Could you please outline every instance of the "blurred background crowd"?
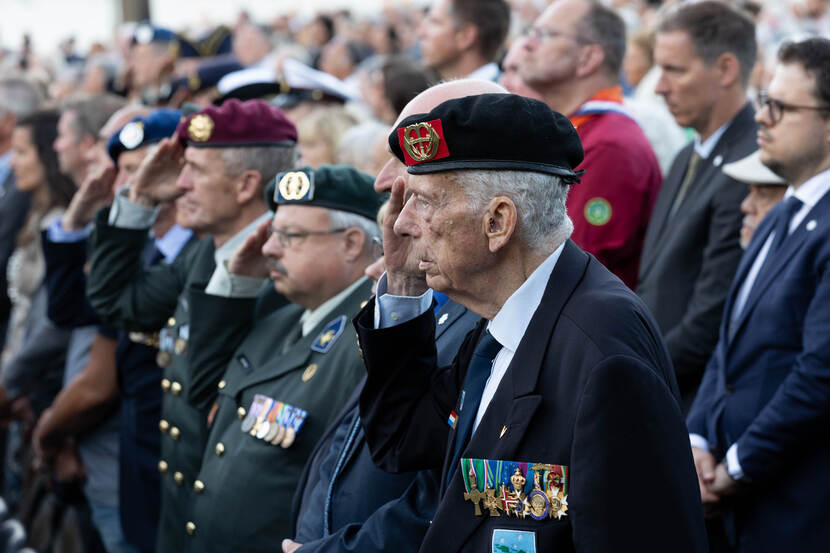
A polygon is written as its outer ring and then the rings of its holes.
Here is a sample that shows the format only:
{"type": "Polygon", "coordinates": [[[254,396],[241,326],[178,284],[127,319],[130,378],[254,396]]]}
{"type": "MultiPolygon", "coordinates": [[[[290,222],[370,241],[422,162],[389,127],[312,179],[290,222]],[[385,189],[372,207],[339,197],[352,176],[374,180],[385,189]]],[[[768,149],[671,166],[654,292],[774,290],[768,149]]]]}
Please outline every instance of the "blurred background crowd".
{"type": "MultiPolygon", "coordinates": [[[[687,292],[673,290],[671,298],[655,292],[640,264],[646,229],[661,183],[670,173],[678,152],[700,137],[709,138],[715,129],[700,123],[705,110],[661,79],[673,58],[655,59],[655,27],[666,2],[659,0],[606,0],[601,3],[619,16],[625,28],[574,25],[562,32],[537,23],[551,2],[545,0],[471,1],[427,0],[409,3],[387,2],[376,13],[352,12],[347,3],[312,15],[298,15],[276,5],[270,19],[255,19],[242,8],[234,20],[174,30],[155,25],[145,3],[136,3],[143,20],[119,22],[110,40],[79,48],[68,26],[58,52],[45,50],[29,35],[19,44],[0,43],[0,342],[2,349],[0,416],[4,427],[0,551],[12,551],[27,544],[37,551],[147,551],[153,548],[111,533],[127,507],[119,504],[120,456],[126,456],[123,436],[131,415],[115,415],[121,391],[115,380],[102,388],[99,373],[89,372],[96,358],[95,327],[86,334],[48,298],[49,282],[65,278],[49,269],[41,233],[52,228],[49,240],[61,241],[57,234],[83,231],[91,217],[78,215],[90,206],[71,205],[75,192],[108,170],[117,173],[113,189],[129,182],[146,152],[129,160],[130,151],[171,134],[179,118],[228,101],[261,99],[280,109],[297,128],[298,165],[345,164],[376,177],[390,160],[386,136],[411,98],[438,82],[469,77],[499,82],[511,92],[538,99],[569,116],[578,128],[590,125],[589,99],[606,111],[608,102],[622,106],[642,130],[648,154],[631,169],[642,184],[633,221],[600,238],[591,233],[614,217],[625,218],[628,200],[574,194],[575,240],[639,293],[655,312],[694,288],[700,262],[687,292]],[[611,61],[616,82],[576,91],[555,88],[557,70],[568,80],[583,79],[578,68],[591,66],[591,60],[538,52],[545,39],[570,36],[598,43],[608,51],[624,52],[622,59],[611,61]],[[127,123],[142,117],[142,135],[130,138],[127,123]],[[74,377],[90,379],[95,385],[67,387],[74,377]],[[685,108],[698,111],[686,118],[685,108]]],[[[830,36],[829,0],[736,0],[730,3],[754,22],[758,53],[740,94],[758,108],[757,94],[768,87],[781,43],[810,36],[830,36]]],[[[658,315],[677,368],[685,409],[689,409],[716,337],[723,299],[741,254],[734,234],[735,257],[710,284],[723,290],[706,312],[707,335],[667,335],[685,312],[658,315]]],[[[746,186],[733,194],[732,231],[740,230],[743,247],[764,213],[783,195],[785,182],[752,159],[722,171],[746,186]],[[742,204],[751,183],[754,198],[742,204]]],[[[640,137],[619,126],[622,141],[637,142],[640,137]]],[[[596,170],[608,181],[614,173],[597,160],[596,170]]],[[[172,228],[172,221],[153,230],[158,238],[172,228]]],[[[158,430],[133,428],[133,439],[158,430]]]]}

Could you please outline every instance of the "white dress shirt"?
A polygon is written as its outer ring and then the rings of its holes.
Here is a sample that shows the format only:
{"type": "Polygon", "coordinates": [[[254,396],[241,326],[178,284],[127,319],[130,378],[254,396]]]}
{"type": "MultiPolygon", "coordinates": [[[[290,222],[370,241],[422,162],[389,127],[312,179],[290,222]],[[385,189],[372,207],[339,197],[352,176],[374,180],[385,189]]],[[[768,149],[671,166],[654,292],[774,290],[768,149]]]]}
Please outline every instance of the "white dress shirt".
{"type": "MultiPolygon", "coordinates": [[[[528,327],[532,315],[539,306],[551,274],[564,248],[564,242],[541,263],[521,286],[510,296],[496,315],[487,325],[487,329],[502,346],[494,361],[482,395],[473,428],[473,434],[496,392],[528,327]]],[[[375,328],[385,328],[397,325],[421,315],[431,307],[433,291],[429,290],[419,297],[403,297],[386,294],[386,275],[384,274],[378,283],[375,313],[375,328]]]]}

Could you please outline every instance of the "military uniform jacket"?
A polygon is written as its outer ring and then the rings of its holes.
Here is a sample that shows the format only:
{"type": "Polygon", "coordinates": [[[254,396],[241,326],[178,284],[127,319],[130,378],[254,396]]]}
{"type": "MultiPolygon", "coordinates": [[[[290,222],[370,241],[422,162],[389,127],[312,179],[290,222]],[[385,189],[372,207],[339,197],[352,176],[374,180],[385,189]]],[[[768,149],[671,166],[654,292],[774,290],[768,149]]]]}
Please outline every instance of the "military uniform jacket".
{"type": "MultiPolygon", "coordinates": [[[[568,240],[551,275],[543,297],[494,396],[461,458],[468,458],[562,465],[568,469],[568,512],[560,518],[520,518],[503,513],[475,515],[473,503],[464,500],[465,483],[460,470],[454,471],[420,551],[512,551],[521,541],[524,551],[575,551],[604,553],[621,549],[646,552],[704,552],[707,547],[698,487],[685,427],[682,420],[672,368],[654,321],[640,300],[596,261],[568,240]]],[[[360,401],[367,439],[376,461],[385,469],[400,470],[446,466],[453,450],[455,433],[448,424],[448,414],[459,407],[459,394],[473,348],[485,326],[484,321],[471,333],[451,367],[437,368],[433,340],[434,320],[430,312],[392,328],[373,330],[373,301],[355,320],[368,368],[368,380],[360,401]]]]}
{"type": "Polygon", "coordinates": [[[211,374],[190,363],[188,342],[192,333],[189,300],[184,292],[192,282],[205,287],[215,268],[213,237],[203,238],[199,244],[183,252],[173,263],[144,269],[142,255],[148,234],[146,229],[133,230],[113,227],[107,224],[108,210],[104,209],[97,214],[95,230],[91,236],[91,271],[87,281],[87,290],[90,303],[106,323],[129,330],[154,332],[161,329],[159,344],[162,351],[158,359],[163,366],[162,391],[162,418],[158,426],[162,433],[160,469],[162,474],[161,495],[161,513],[157,544],[158,553],[179,553],[185,544],[180,529],[185,523],[186,508],[207,438],[206,418],[208,406],[212,403],[221,371],[211,374]]]}
{"type": "MultiPolygon", "coordinates": [[[[299,476],[318,439],[342,408],[365,373],[349,318],[354,316],[371,293],[368,279],[353,292],[316,328],[284,350],[284,344],[298,334],[302,308],[295,305],[286,306],[255,322],[254,326],[233,354],[219,388],[210,435],[192,501],[188,523],[179,529],[188,535],[188,552],[273,552],[282,539],[290,536],[290,509],[299,476]],[[278,434],[281,419],[285,429],[302,412],[306,415],[298,431],[278,434]],[[283,438],[277,446],[265,440],[267,429],[275,430],[268,438],[283,438]],[[280,418],[280,413],[294,413],[291,419],[280,418]],[[256,403],[257,397],[265,400],[264,406],[256,403]],[[293,441],[284,439],[292,432],[293,441]]],[[[213,297],[210,301],[217,303],[224,299],[228,308],[240,300],[213,297]]]]}

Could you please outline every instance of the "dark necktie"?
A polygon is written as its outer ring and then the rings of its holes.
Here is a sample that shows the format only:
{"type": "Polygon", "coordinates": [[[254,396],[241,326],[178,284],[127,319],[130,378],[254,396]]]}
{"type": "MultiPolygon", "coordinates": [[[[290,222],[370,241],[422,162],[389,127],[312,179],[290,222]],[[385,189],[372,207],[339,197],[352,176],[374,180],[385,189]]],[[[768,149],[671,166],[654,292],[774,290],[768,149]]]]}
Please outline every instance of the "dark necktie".
{"type": "Polygon", "coordinates": [[[150,267],[156,265],[164,259],[164,255],[156,246],[151,243],[144,251],[144,259],[146,267],[150,267]]]}
{"type": "Polygon", "coordinates": [[[777,252],[788,235],[790,224],[794,215],[802,208],[803,202],[794,196],[789,196],[784,202],[783,208],[779,211],[777,219],[774,224],[774,228],[775,234],[774,241],[767,255],[768,260],[772,254],[777,252]]]}
{"type": "Polygon", "coordinates": [[[673,203],[672,208],[670,212],[670,216],[674,215],[683,201],[693,180],[694,180],[702,158],[695,150],[691,155],[684,178],[673,203]]]}
{"type": "MultiPolygon", "coordinates": [[[[447,468],[448,476],[452,475],[462,452],[470,437],[473,425],[479,408],[486,383],[490,375],[493,361],[502,346],[487,330],[481,337],[475,349],[467,371],[463,387],[463,402],[457,425],[455,447],[452,461],[447,468]]],[[[449,476],[446,483],[449,485],[449,476]]]]}

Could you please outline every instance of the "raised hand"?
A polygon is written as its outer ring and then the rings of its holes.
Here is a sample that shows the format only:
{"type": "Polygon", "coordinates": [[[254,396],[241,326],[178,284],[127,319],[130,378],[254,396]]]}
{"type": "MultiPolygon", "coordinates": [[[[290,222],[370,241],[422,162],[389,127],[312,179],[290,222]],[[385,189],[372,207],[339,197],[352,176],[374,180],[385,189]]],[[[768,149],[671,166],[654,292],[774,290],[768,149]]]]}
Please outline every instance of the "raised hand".
{"type": "Polygon", "coordinates": [[[96,211],[100,208],[111,203],[113,195],[113,184],[115,180],[117,171],[112,164],[99,164],[86,178],[74,195],[64,215],[61,223],[64,229],[68,231],[81,230],[91,221],[96,211]]]}
{"type": "Polygon", "coordinates": [[[387,293],[395,295],[414,296],[422,294],[427,288],[424,272],[419,269],[419,261],[414,254],[412,240],[409,236],[396,234],[394,228],[405,202],[405,183],[402,177],[397,177],[393,183],[389,201],[382,227],[384,252],[387,276],[387,293]]]}
{"type": "Polygon", "coordinates": [[[266,263],[266,258],[262,252],[262,248],[267,241],[269,236],[269,228],[272,222],[268,220],[260,224],[257,228],[255,232],[251,233],[233,254],[228,262],[228,271],[232,274],[246,276],[254,278],[268,278],[269,272],[266,263]]]}
{"type": "Polygon", "coordinates": [[[134,176],[133,184],[130,188],[129,199],[140,204],[154,206],[167,201],[173,201],[184,193],[176,184],[180,172],[184,161],[184,148],[176,137],[163,139],[155,150],[145,157],[134,176]]]}

